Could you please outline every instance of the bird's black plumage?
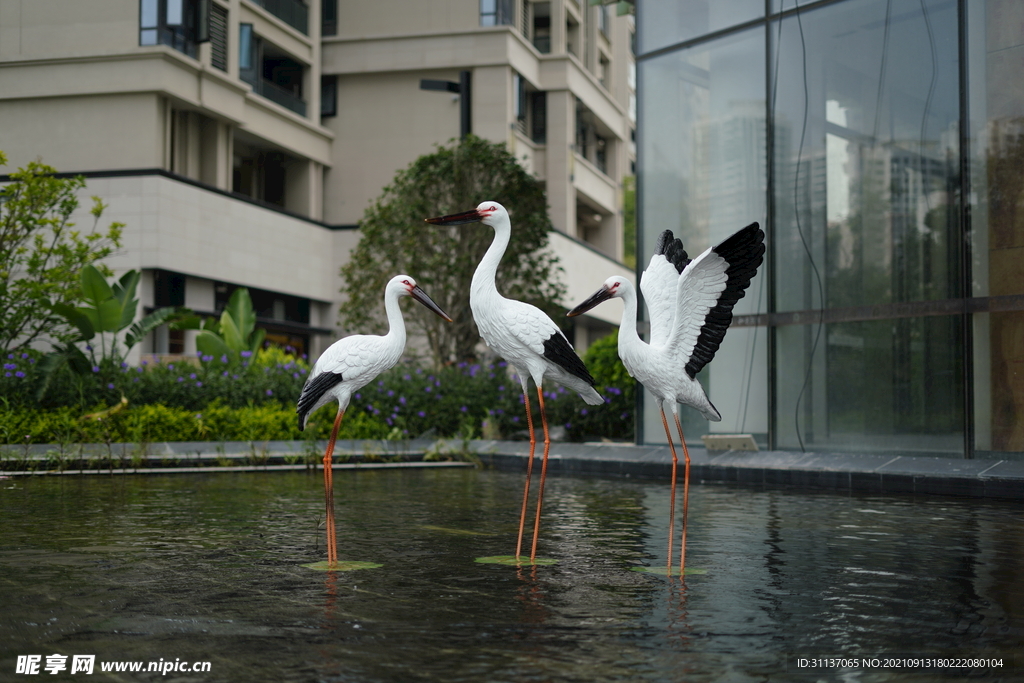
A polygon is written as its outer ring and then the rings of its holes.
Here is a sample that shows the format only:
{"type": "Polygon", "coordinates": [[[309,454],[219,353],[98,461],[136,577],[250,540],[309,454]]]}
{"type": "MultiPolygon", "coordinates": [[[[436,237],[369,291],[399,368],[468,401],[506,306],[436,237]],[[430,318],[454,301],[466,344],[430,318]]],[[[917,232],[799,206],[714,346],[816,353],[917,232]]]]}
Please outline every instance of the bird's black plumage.
{"type": "Polygon", "coordinates": [[[543,342],[543,356],[571,374],[585,381],[591,386],[595,386],[595,381],[582,361],[562,334],[556,332],[543,342]]]}
{"type": "Polygon", "coordinates": [[[683,247],[681,240],[674,238],[674,233],[670,230],[665,230],[659,236],[655,246],[655,255],[664,255],[667,260],[674,266],[678,273],[682,273],[685,268],[691,261],[683,247]]]}
{"type": "Polygon", "coordinates": [[[325,393],[343,380],[342,374],[327,371],[320,374],[306,382],[299,397],[297,407],[299,429],[303,431],[306,415],[325,393]]]}
{"type": "Polygon", "coordinates": [[[744,296],[745,292],[763,259],[765,250],[764,241],[765,236],[758,223],[754,222],[711,249],[728,263],[726,271],[727,280],[725,289],[720,295],[716,304],[707,314],[689,361],[684,366],[691,379],[714,357],[732,320],[732,310],[736,302],[744,296]]]}

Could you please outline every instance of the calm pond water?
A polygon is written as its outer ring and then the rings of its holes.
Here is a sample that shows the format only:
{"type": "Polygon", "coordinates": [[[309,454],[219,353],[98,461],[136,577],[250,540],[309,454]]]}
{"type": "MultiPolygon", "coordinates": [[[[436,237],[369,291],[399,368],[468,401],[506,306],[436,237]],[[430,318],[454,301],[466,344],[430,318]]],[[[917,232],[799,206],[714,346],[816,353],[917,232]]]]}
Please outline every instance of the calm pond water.
{"type": "Polygon", "coordinates": [[[539,553],[559,563],[533,569],[474,563],[476,557],[513,553],[522,476],[481,470],[364,471],[335,474],[340,559],[381,562],[381,569],[324,574],[300,566],[323,559],[321,476],[309,472],[115,477],[18,478],[0,482],[0,680],[66,680],[70,675],[16,676],[18,655],[80,654],[96,654],[95,673],[75,680],[418,682],[422,681],[576,681],[953,680],[965,677],[965,670],[800,669],[798,657],[970,656],[1003,658],[1003,667],[973,673],[986,680],[1020,680],[1024,673],[1024,509],[1020,504],[939,498],[850,496],[706,485],[691,490],[688,566],[705,572],[681,580],[630,571],[631,565],[664,563],[668,487],[661,482],[592,478],[551,478],[539,553]],[[207,673],[102,673],[101,661],[210,661],[207,673]]]}

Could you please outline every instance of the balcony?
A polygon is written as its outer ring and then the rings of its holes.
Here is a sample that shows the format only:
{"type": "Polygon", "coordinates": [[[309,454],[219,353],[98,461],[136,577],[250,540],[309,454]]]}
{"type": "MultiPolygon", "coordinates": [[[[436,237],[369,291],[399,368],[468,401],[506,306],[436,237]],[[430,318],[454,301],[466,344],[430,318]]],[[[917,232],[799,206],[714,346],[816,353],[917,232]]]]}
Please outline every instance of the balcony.
{"type": "Polygon", "coordinates": [[[286,23],[304,34],[309,35],[308,25],[309,21],[309,9],[306,4],[298,0],[250,0],[279,18],[286,23]]]}
{"type": "Polygon", "coordinates": [[[307,103],[287,89],[271,81],[261,78],[251,80],[245,79],[252,87],[254,92],[304,117],[307,117],[307,103]]]}

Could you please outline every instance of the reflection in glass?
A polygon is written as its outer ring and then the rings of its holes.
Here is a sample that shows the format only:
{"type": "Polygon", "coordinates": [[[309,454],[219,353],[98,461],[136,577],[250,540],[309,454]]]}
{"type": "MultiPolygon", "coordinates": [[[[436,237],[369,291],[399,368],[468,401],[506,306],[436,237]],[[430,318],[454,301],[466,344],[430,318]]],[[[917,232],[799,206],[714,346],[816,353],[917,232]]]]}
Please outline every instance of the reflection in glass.
{"type": "Polygon", "coordinates": [[[740,24],[764,15],[764,0],[693,0],[686,2],[653,2],[641,0],[637,12],[639,49],[641,54],[682,42],[698,36],[740,24]]]}
{"type": "Polygon", "coordinates": [[[814,325],[783,325],[776,329],[778,384],[777,438],[779,447],[866,452],[876,451],[937,456],[959,455],[963,448],[963,420],[961,318],[954,315],[825,324],[818,348],[811,361],[809,378],[806,369],[810,347],[817,332],[814,325]]]}
{"type": "Polygon", "coordinates": [[[957,29],[955,5],[943,2],[893,1],[887,26],[887,3],[882,0],[853,0],[787,18],[770,33],[777,39],[778,67],[775,112],[777,307],[784,311],[951,298],[959,296],[959,249],[957,235],[958,130],[959,110],[956,52],[957,29]]]}
{"type": "MultiPolygon", "coordinates": [[[[691,258],[755,220],[764,224],[766,190],[766,114],[764,66],[764,29],[749,31],[696,47],[641,61],[639,67],[641,102],[639,127],[643,169],[640,181],[640,200],[643,230],[639,260],[646,265],[658,235],[667,228],[681,238],[691,258]]],[[[710,425],[695,410],[681,410],[684,432],[696,438],[709,431],[750,432],[763,436],[767,431],[765,330],[757,328],[731,329],[713,362],[698,376],[713,402],[723,401],[723,422],[710,425]]],[[[734,310],[737,315],[765,310],[766,296],[762,269],[734,310]]],[[[644,437],[649,442],[664,442],[664,434],[653,398],[646,398],[644,437]]]]}
{"type": "MultiPolygon", "coordinates": [[[[961,294],[959,224],[959,103],[957,51],[956,5],[935,0],[851,0],[790,16],[770,28],[779,66],[774,95],[775,242],[776,306],[779,311],[835,309],[958,298],[961,294]]],[[[776,329],[777,442],[780,447],[867,450],[905,448],[939,455],[963,452],[962,320],[956,315],[814,325],[788,325],[776,329]]]]}
{"type": "MultiPolygon", "coordinates": [[[[1020,88],[1019,64],[1024,55],[1024,2],[972,2],[968,4],[968,63],[970,71],[971,198],[972,289],[976,296],[1019,297],[1024,294],[1024,204],[1019,200],[1024,194],[1024,90],[1020,88]]],[[[979,458],[1024,459],[1024,311],[1008,311],[974,316],[974,360],[975,448],[979,458]]]]}

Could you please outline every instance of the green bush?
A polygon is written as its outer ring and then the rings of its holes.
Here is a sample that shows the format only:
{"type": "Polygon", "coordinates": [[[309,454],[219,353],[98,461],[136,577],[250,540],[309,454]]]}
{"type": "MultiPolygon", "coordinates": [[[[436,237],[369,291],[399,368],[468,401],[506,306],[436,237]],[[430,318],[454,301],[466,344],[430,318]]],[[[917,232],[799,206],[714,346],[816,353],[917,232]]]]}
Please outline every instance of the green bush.
{"type": "MultiPolygon", "coordinates": [[[[327,406],[312,417],[305,432],[299,432],[294,408],[273,404],[232,408],[216,403],[199,412],[156,404],[133,406],[129,405],[101,420],[86,417],[105,410],[101,405],[89,414],[67,406],[44,411],[0,403],[0,420],[4,426],[0,436],[4,444],[71,443],[149,443],[167,441],[250,441],[328,439],[336,408],[327,406]]],[[[368,439],[383,438],[389,434],[389,427],[365,412],[357,411],[347,414],[339,433],[341,439],[368,439]]]]}
{"type": "MultiPolygon", "coordinates": [[[[337,407],[331,403],[310,417],[306,432],[299,431],[294,406],[310,368],[307,363],[277,348],[269,348],[235,362],[204,356],[186,360],[139,367],[111,364],[94,367],[91,376],[81,377],[67,371],[55,376],[43,403],[36,402],[34,388],[39,380],[39,353],[8,354],[0,378],[0,392],[6,411],[0,431],[4,443],[104,442],[209,441],[328,438],[337,407]],[[128,405],[102,421],[81,421],[81,417],[118,404],[123,396],[128,405]]],[[[405,362],[383,374],[354,395],[343,422],[341,438],[370,439],[399,434],[408,439],[430,433],[441,438],[462,435],[480,436],[484,419],[503,438],[526,438],[526,423],[520,382],[504,361],[488,365],[461,363],[432,372],[405,362]]],[[[635,388],[617,356],[615,335],[592,344],[584,358],[606,403],[589,407],[574,393],[557,386],[545,387],[545,402],[551,426],[564,425],[571,440],[588,440],[597,438],[632,439],[635,388]]],[[[532,387],[530,393],[535,417],[537,405],[532,387]]]]}

